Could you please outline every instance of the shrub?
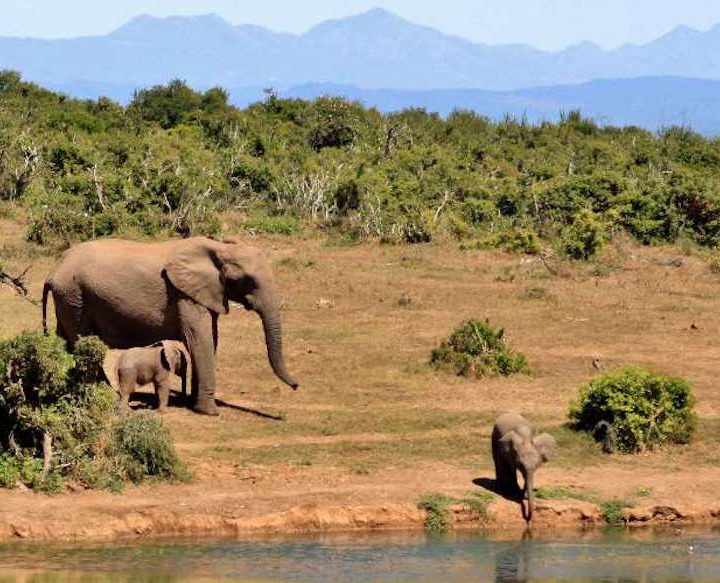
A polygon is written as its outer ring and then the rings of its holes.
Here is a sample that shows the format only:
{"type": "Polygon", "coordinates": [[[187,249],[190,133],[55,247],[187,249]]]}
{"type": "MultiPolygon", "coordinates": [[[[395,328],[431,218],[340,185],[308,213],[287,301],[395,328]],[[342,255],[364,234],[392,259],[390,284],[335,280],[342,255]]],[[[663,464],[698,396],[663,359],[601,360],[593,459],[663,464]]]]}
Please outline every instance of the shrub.
{"type": "Polygon", "coordinates": [[[464,322],[452,333],[450,337],[433,350],[431,356],[431,363],[440,368],[451,367],[458,375],[479,377],[500,375],[507,376],[520,372],[527,372],[529,368],[524,356],[515,352],[509,348],[503,329],[496,329],[487,322],[472,319],[464,322]]]}
{"type": "Polygon", "coordinates": [[[488,507],[495,498],[493,494],[485,492],[474,492],[465,497],[457,498],[438,493],[429,493],[423,495],[418,503],[418,507],[426,512],[424,527],[427,532],[433,534],[443,534],[450,530],[452,523],[449,507],[453,505],[460,507],[475,518],[485,520],[489,518],[488,507]]]}
{"type": "Polygon", "coordinates": [[[605,233],[606,227],[600,220],[596,214],[588,210],[583,210],[578,213],[573,223],[568,226],[561,232],[560,243],[563,253],[574,259],[583,260],[587,260],[596,254],[605,242],[605,233]]]}
{"type": "Polygon", "coordinates": [[[606,447],[628,453],[639,452],[657,445],[667,443],[688,443],[695,429],[696,417],[693,411],[694,397],[689,383],[683,379],[662,375],[640,367],[628,367],[613,371],[597,378],[581,388],[578,400],[571,404],[569,415],[573,428],[594,434],[597,440],[606,440],[606,447]]]}
{"type": "Polygon", "coordinates": [[[103,364],[107,347],[96,337],[82,338],[75,344],[75,355],[66,353],[63,340],[57,337],[27,332],[0,343],[0,486],[12,488],[21,483],[38,491],[53,492],[62,489],[65,478],[72,478],[87,486],[119,489],[126,480],[138,482],[148,476],[173,480],[186,475],[186,470],[177,457],[168,433],[156,418],[143,413],[131,413],[117,418],[114,391],[104,381],[103,364]]]}
{"type": "Polygon", "coordinates": [[[20,480],[20,470],[17,458],[6,453],[1,455],[0,456],[0,487],[9,489],[14,488],[17,486],[20,480]]]}
{"type": "Polygon", "coordinates": [[[433,534],[441,534],[447,532],[450,528],[450,514],[447,507],[454,502],[453,498],[437,493],[430,493],[422,496],[418,504],[419,508],[426,511],[426,517],[424,521],[424,526],[426,531],[433,534]]]}
{"type": "Polygon", "coordinates": [[[633,502],[620,499],[612,499],[600,503],[600,508],[603,518],[608,525],[615,526],[619,526],[625,521],[625,514],[624,510],[633,506],[633,502]]]}
{"type": "Polygon", "coordinates": [[[311,108],[311,125],[308,135],[308,143],[316,151],[330,147],[340,148],[351,145],[355,139],[357,134],[355,127],[357,123],[357,106],[340,98],[332,97],[320,97],[313,102],[311,108]]]}
{"type": "Polygon", "coordinates": [[[162,420],[156,412],[141,411],[124,415],[119,418],[112,431],[112,439],[109,449],[110,457],[117,459],[119,471],[131,481],[138,483],[149,477],[154,477],[173,480],[187,478],[187,471],[176,453],[170,433],[162,424],[162,420]]]}
{"type": "Polygon", "coordinates": [[[282,217],[274,217],[260,218],[246,222],[243,228],[252,233],[259,233],[283,235],[289,236],[301,231],[301,226],[295,218],[287,216],[282,217]]]}

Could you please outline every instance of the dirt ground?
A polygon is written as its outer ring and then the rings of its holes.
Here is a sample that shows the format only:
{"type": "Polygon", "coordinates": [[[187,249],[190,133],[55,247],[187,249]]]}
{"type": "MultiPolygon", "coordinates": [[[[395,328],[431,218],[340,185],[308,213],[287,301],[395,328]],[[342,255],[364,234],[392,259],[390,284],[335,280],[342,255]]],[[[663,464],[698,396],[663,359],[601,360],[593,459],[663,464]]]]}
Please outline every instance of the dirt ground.
{"type": "MultiPolygon", "coordinates": [[[[240,309],[221,319],[217,394],[222,410],[219,418],[204,417],[174,406],[164,418],[195,478],[190,484],[129,487],[121,494],[80,490],[52,496],[23,491],[0,491],[0,538],[77,539],[145,535],[270,532],[421,527],[425,514],[416,507],[422,494],[433,492],[462,497],[481,491],[493,475],[489,438],[493,416],[508,409],[524,413],[541,430],[550,430],[559,438],[559,458],[539,471],[536,486],[571,486],[593,500],[538,500],[537,527],[601,522],[598,501],[620,499],[630,501],[629,522],[687,521],[706,522],[720,520],[717,486],[720,481],[720,398],[715,381],[720,362],[720,278],[697,254],[677,247],[641,248],[620,241],[607,250],[601,262],[579,265],[555,264],[555,276],[537,259],[491,251],[462,252],[454,242],[419,246],[339,245],[316,236],[305,238],[262,238],[252,241],[272,256],[282,293],[287,366],[302,384],[296,393],[278,383],[267,362],[259,318],[240,309]],[[603,370],[626,364],[643,364],[690,379],[696,392],[700,431],[694,443],[635,456],[601,454],[591,442],[563,428],[569,403],[581,385],[603,370]],[[464,318],[485,318],[504,327],[513,346],[527,356],[533,373],[500,379],[470,380],[435,371],[427,364],[431,349],[464,318]]],[[[33,297],[39,297],[43,277],[54,261],[23,242],[21,224],[0,218],[0,260],[17,272],[32,263],[29,282],[33,297]]],[[[40,326],[40,310],[0,285],[0,338],[40,326]]],[[[454,518],[458,526],[511,529],[523,526],[518,504],[499,498],[490,502],[488,519],[457,511],[454,518]]]]}

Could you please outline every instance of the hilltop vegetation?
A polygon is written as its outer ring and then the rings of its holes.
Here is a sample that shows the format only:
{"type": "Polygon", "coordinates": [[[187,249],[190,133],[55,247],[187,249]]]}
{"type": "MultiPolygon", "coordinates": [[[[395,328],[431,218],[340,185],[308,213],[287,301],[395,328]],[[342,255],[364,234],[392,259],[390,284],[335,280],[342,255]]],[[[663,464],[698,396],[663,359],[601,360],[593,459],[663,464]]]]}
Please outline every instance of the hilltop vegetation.
{"type": "Polygon", "coordinates": [[[374,238],[397,243],[418,243],[451,236],[469,248],[498,247],[533,253],[550,244],[559,252],[578,259],[590,258],[612,235],[624,230],[645,244],[689,238],[702,245],[716,246],[720,236],[720,141],[706,139],[684,128],[670,128],[658,135],[635,128],[602,127],[574,112],[557,124],[532,125],[510,118],[496,124],[471,112],[457,111],[445,119],[419,109],[385,115],[341,99],[325,97],[310,101],[280,99],[269,90],[266,99],[241,111],[228,104],[227,93],[217,87],[200,94],[179,81],[138,92],[127,109],[105,98],[94,101],[74,100],[25,82],[13,71],[0,72],[0,199],[22,205],[29,215],[28,240],[60,248],[76,240],[119,234],[135,236],[213,234],[227,227],[289,234],[305,228],[330,229],[351,239],[374,238]]]}

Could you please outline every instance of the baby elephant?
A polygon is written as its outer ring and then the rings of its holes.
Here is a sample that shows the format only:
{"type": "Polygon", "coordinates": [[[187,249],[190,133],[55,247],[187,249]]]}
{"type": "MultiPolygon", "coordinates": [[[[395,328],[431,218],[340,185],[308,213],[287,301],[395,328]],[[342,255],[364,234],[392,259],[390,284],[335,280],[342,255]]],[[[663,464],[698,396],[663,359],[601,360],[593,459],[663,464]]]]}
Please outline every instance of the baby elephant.
{"type": "Polygon", "coordinates": [[[511,494],[517,494],[521,492],[517,478],[518,471],[523,475],[524,481],[523,499],[527,499],[527,512],[523,505],[523,516],[527,522],[531,522],[534,506],[534,474],[539,467],[553,457],[556,446],[555,438],[546,433],[533,437],[533,431],[528,421],[518,413],[505,413],[496,418],[492,436],[492,451],[496,472],[496,484],[504,492],[511,494]]]}
{"type": "Polygon", "coordinates": [[[170,374],[173,373],[181,377],[183,395],[186,397],[188,364],[185,352],[180,343],[173,341],[162,341],[147,347],[133,348],[122,351],[118,360],[117,369],[121,404],[127,406],[130,396],[135,390],[138,385],[142,386],[153,382],[158,399],[158,408],[161,412],[167,407],[170,390],[170,374]]]}

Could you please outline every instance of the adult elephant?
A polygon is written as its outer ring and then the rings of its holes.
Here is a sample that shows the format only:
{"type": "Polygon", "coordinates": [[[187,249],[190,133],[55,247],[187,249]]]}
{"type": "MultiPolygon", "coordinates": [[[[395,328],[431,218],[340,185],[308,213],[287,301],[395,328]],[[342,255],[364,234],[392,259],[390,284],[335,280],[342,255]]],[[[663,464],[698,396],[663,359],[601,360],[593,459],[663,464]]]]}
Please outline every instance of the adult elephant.
{"type": "Polygon", "coordinates": [[[234,301],[259,314],[263,324],[269,361],[276,375],[295,390],[298,386],[285,367],[282,349],[281,321],[272,270],[259,252],[234,240],[222,241],[201,237],[157,243],[141,243],[112,239],[77,244],[69,249],[46,280],[43,292],[43,328],[47,329],[46,321],[48,293],[52,292],[57,320],[57,334],[66,340],[71,350],[78,336],[97,335],[110,347],[122,349],[148,345],[163,340],[179,340],[185,344],[192,359],[192,390],[195,410],[202,414],[217,415],[215,400],[215,354],[218,343],[217,317],[230,311],[228,301],[234,301]]]}

